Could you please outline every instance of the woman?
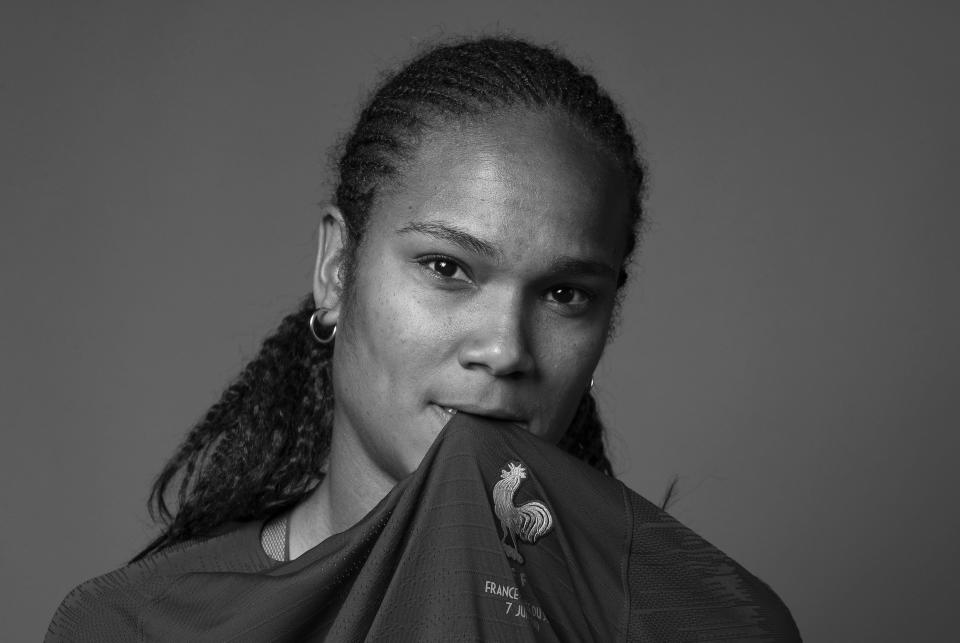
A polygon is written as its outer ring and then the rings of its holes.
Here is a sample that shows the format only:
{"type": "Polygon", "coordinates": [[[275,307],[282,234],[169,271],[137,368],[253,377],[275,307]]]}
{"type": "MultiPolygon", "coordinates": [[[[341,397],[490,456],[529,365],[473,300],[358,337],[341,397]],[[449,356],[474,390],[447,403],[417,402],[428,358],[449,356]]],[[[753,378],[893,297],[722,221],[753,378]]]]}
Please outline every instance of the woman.
{"type": "Polygon", "coordinates": [[[603,430],[590,391],[642,222],[644,170],[621,112],[593,79],[553,51],[512,39],[485,39],[434,48],[389,78],[373,96],[343,148],[333,203],[323,211],[312,295],[290,316],[186,439],[154,484],[151,501],[168,526],[129,566],[83,585],[67,597],[50,626],[49,640],[172,639],[593,640],[797,640],[796,627],[777,595],[738,565],[613,479],[603,445],[603,430]],[[177,509],[169,510],[164,494],[179,479],[177,509]]]}

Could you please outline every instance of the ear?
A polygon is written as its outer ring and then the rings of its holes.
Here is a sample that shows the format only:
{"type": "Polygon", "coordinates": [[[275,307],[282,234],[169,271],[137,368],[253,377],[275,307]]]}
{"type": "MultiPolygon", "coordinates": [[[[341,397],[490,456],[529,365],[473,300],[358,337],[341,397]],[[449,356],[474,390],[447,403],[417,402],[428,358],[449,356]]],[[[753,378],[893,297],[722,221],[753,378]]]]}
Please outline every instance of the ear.
{"type": "Polygon", "coordinates": [[[331,326],[338,323],[341,310],[342,287],[340,270],[346,238],[346,230],[342,212],[335,206],[329,205],[324,208],[318,232],[318,253],[313,278],[313,293],[316,307],[328,310],[320,320],[322,326],[331,326]]]}

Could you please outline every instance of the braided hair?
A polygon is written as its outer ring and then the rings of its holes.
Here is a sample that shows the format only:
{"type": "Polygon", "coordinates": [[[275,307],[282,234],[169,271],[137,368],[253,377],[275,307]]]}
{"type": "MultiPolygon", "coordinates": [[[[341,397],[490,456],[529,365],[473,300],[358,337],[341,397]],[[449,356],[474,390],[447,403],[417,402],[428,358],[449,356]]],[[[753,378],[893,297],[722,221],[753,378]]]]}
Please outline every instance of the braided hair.
{"type": "MultiPolygon", "coordinates": [[[[261,519],[299,502],[319,483],[330,446],[334,403],[331,370],[332,346],[315,342],[307,326],[315,304],[308,295],[265,341],[259,351],[189,433],[154,482],[148,502],[151,518],[164,524],[164,530],[135,559],[169,545],[210,534],[226,522],[261,519]],[[176,490],[176,507],[172,510],[166,498],[176,490]]],[[[373,95],[343,146],[337,166],[339,177],[333,200],[344,216],[346,236],[343,260],[344,288],[349,291],[357,248],[362,240],[377,191],[398,178],[425,134],[456,121],[478,121],[509,109],[550,110],[563,115],[616,163],[629,185],[630,230],[617,288],[626,283],[626,266],[641,228],[645,173],[631,133],[619,109],[591,76],[554,51],[511,38],[486,38],[439,46],[417,57],[385,81],[373,95]]],[[[611,464],[604,450],[603,429],[592,394],[586,392],[559,446],[602,472],[612,476],[611,464]]]]}

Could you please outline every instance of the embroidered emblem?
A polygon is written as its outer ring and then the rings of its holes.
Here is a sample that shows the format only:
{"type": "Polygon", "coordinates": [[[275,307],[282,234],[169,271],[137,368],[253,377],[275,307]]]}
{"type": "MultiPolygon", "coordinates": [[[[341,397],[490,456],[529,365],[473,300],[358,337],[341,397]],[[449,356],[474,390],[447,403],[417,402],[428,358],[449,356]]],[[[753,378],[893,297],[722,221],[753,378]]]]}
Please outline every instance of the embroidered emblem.
{"type": "Polygon", "coordinates": [[[520,462],[508,462],[505,469],[501,470],[501,480],[494,485],[493,491],[494,511],[500,521],[503,532],[502,545],[507,555],[522,565],[524,560],[517,547],[517,538],[532,544],[550,532],[553,527],[553,518],[548,508],[540,501],[532,501],[519,506],[513,505],[513,498],[522,481],[527,478],[527,470],[520,462]],[[512,546],[506,542],[509,535],[512,546]]]}

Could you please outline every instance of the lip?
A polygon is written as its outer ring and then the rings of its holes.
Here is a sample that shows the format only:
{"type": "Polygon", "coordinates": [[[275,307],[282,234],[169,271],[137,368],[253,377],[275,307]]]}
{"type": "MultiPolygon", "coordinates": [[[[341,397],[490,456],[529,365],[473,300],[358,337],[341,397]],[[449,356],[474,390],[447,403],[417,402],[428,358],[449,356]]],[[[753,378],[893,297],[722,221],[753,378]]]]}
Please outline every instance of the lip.
{"type": "Polygon", "coordinates": [[[455,409],[448,406],[435,403],[431,403],[430,405],[437,413],[444,422],[445,423],[451,419],[458,411],[455,409]]]}
{"type": "Polygon", "coordinates": [[[449,418],[458,413],[463,413],[486,419],[512,423],[523,429],[527,429],[528,425],[528,421],[520,414],[506,409],[489,408],[466,404],[466,405],[433,403],[434,406],[449,418]],[[453,413],[449,413],[452,409],[453,413]]]}

